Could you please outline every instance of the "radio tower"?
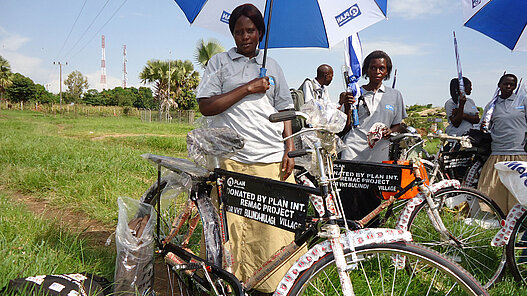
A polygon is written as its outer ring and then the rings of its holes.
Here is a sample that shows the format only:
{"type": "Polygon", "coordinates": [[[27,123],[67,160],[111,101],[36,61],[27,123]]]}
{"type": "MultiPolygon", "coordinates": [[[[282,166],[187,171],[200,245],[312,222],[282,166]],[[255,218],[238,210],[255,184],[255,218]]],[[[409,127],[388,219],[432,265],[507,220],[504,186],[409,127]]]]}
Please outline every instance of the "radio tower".
{"type": "Polygon", "coordinates": [[[101,86],[103,90],[107,88],[106,71],[106,66],[105,61],[106,63],[105,56],[105,37],[103,34],[101,39],[102,43],[102,50],[101,69],[101,78],[100,80],[101,86]]]}
{"type": "Polygon", "coordinates": [[[126,88],[127,77],[126,62],[127,62],[126,55],[126,45],[123,45],[123,78],[122,87],[125,88],[126,88]]]}

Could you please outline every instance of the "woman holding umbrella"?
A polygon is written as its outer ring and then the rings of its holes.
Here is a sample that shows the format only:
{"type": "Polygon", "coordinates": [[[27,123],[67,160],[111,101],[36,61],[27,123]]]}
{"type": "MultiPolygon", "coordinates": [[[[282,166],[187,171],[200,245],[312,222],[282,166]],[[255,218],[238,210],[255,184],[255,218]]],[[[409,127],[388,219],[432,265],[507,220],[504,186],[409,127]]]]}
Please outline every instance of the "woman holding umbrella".
{"type": "Polygon", "coordinates": [[[494,168],[494,163],[505,161],[527,161],[527,153],[524,149],[527,131],[527,114],[526,110],[527,102],[527,97],[518,96],[518,94],[514,94],[514,90],[517,86],[517,77],[512,74],[505,74],[499,79],[498,86],[500,91],[499,95],[486,106],[481,121],[482,128],[489,129],[492,137],[491,148],[491,155],[488,159],[483,167],[478,185],[478,190],[482,191],[495,201],[505,214],[518,202],[514,196],[507,189],[501,182],[498,173],[494,168]]]}
{"type": "MultiPolygon", "coordinates": [[[[268,116],[279,111],[294,108],[289,89],[282,71],[278,64],[272,59],[267,60],[267,76],[258,78],[263,59],[263,52],[256,48],[265,34],[264,20],[259,10],[251,4],[244,4],[234,9],[230,17],[229,26],[236,45],[227,52],[219,53],[211,58],[204,73],[204,77],[197,90],[197,96],[201,113],[207,117],[209,127],[228,127],[237,131],[245,140],[245,146],[222,164],[222,168],[232,171],[257,176],[294,182],[294,178],[291,173],[294,167],[294,160],[287,157],[287,153],[295,148],[291,139],[284,144],[281,138],[291,135],[291,122],[270,123],[268,116]]],[[[275,252],[293,240],[295,234],[227,212],[228,226],[234,260],[232,271],[243,282],[275,252]]],[[[284,265],[281,270],[272,275],[257,288],[257,293],[272,293],[289,267],[284,265]]]]}
{"type": "MultiPolygon", "coordinates": [[[[445,131],[448,135],[455,136],[459,136],[463,135],[471,129],[473,125],[479,122],[479,112],[473,100],[460,93],[459,81],[458,78],[453,78],[450,82],[450,90],[451,98],[446,101],[445,105],[445,109],[447,116],[449,125],[447,127],[445,131]]],[[[471,81],[467,78],[463,76],[463,80],[466,95],[470,95],[472,88],[471,81]]],[[[449,151],[448,147],[444,150],[449,151]]],[[[449,147],[452,145],[449,142],[449,147]]]]}

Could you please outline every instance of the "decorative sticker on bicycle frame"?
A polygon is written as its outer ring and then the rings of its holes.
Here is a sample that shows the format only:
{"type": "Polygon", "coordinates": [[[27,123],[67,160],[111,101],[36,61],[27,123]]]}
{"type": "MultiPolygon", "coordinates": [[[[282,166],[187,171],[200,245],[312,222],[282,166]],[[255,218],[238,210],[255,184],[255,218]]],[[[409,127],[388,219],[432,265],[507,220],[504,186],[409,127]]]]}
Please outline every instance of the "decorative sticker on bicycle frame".
{"type": "Polygon", "coordinates": [[[223,195],[226,211],[292,232],[300,228],[303,228],[305,224],[308,198],[308,193],[304,191],[304,186],[263,178],[221,170],[217,170],[218,174],[224,179],[223,195]]]}
{"type": "Polygon", "coordinates": [[[338,176],[342,168],[342,178],[336,182],[338,188],[343,189],[349,188],[371,190],[376,190],[386,192],[395,192],[400,189],[401,181],[402,169],[408,169],[408,167],[400,165],[373,163],[339,160],[334,162],[334,173],[338,176]]]}

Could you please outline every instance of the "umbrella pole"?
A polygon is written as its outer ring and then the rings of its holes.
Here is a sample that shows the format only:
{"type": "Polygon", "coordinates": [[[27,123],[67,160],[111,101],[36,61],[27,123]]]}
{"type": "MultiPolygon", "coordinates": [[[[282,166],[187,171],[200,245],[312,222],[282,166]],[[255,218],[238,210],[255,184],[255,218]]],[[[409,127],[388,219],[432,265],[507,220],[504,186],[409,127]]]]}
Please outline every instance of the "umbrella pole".
{"type": "Polygon", "coordinates": [[[263,60],[262,66],[260,70],[260,77],[265,77],[266,75],[266,61],[267,55],[268,43],[270,27],[272,12],[273,4],[273,0],[270,0],[269,11],[268,21],[266,31],[263,60]]]}

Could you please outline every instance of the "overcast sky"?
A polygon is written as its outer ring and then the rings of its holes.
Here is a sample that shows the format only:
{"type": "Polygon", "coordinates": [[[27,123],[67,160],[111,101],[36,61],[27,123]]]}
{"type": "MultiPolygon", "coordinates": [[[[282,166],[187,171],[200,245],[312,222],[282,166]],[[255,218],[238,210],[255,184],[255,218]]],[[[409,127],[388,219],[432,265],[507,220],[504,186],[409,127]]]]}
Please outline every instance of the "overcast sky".
{"type": "MultiPolygon", "coordinates": [[[[106,36],[106,59],[108,87],[122,86],[123,76],[123,44],[127,49],[127,86],[142,86],[138,76],[149,59],[188,59],[194,61],[194,52],[199,39],[215,38],[227,49],[234,45],[232,37],[219,35],[208,30],[190,26],[180,9],[173,0],[140,1],[136,0],[47,0],[0,0],[0,55],[8,60],[14,72],[19,72],[57,93],[59,89],[59,67],[52,62],[68,63],[63,69],[63,78],[76,69],[88,77],[90,88],[100,89],[101,61],[101,34],[106,36]]],[[[384,50],[390,55],[397,72],[397,88],[402,92],[406,105],[429,104],[441,107],[449,96],[449,80],[457,75],[453,45],[452,32],[456,31],[464,75],[473,81],[473,98],[478,106],[484,106],[492,97],[499,77],[506,71],[527,79],[527,52],[512,52],[502,45],[476,31],[463,27],[461,0],[388,0],[388,20],[382,21],[360,32],[364,55],[376,49],[384,50]]],[[[344,87],[340,71],[343,64],[343,46],[340,44],[331,49],[271,49],[268,55],[277,60],[283,69],[290,87],[298,87],[306,77],[314,77],[316,67],[323,63],[331,64],[335,71],[335,78],[330,87],[330,93],[335,100],[344,87]]]]}

